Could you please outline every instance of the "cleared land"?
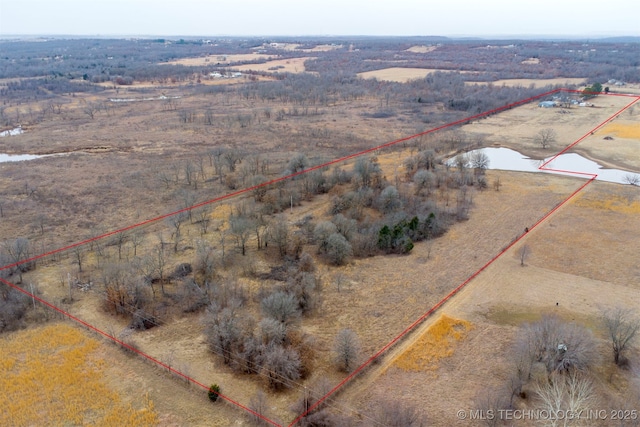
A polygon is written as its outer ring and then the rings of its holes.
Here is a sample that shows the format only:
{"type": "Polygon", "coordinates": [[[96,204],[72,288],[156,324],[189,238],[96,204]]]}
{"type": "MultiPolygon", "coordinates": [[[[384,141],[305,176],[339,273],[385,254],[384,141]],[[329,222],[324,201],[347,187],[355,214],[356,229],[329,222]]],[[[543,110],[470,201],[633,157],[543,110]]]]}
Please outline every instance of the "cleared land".
{"type": "Polygon", "coordinates": [[[488,82],[464,82],[468,85],[478,85],[491,84],[495,86],[499,86],[516,87],[520,86],[524,87],[528,87],[532,86],[536,88],[543,87],[550,85],[562,86],[565,85],[579,85],[584,84],[586,78],[557,78],[553,79],[505,79],[488,82]]]}
{"type": "MultiPolygon", "coordinates": [[[[368,78],[374,78],[380,80],[392,81],[404,83],[409,81],[426,77],[427,75],[438,71],[443,72],[453,72],[457,70],[435,69],[412,68],[392,67],[389,68],[360,73],[358,75],[359,77],[367,79],[368,78]]],[[[462,71],[463,74],[468,72],[462,71]]]]}
{"type": "MultiPolygon", "coordinates": [[[[338,330],[348,326],[358,331],[366,356],[374,353],[440,299],[576,189],[580,179],[564,177],[491,171],[487,174],[489,183],[499,177],[502,183],[500,191],[488,190],[474,194],[475,205],[469,221],[456,224],[443,238],[417,245],[410,256],[390,256],[359,259],[338,269],[321,264],[318,268],[324,285],[322,310],[315,317],[302,320],[301,328],[315,337],[318,354],[313,375],[305,384],[324,378],[335,384],[343,377],[331,364],[331,344],[338,330]],[[341,274],[348,286],[341,288],[335,286],[335,274],[341,274]]],[[[514,257],[502,257],[495,274],[515,291],[503,301],[501,292],[483,294],[486,299],[472,298],[474,307],[450,312],[453,318],[471,321],[474,327],[456,345],[450,357],[442,359],[433,381],[434,369],[428,369],[428,381],[420,374],[398,370],[383,362],[384,373],[373,369],[343,393],[345,403],[335,403],[340,407],[358,408],[358,416],[366,417],[368,404],[385,392],[411,401],[435,403],[425,409],[435,424],[452,425],[454,413],[441,396],[455,396],[455,405],[471,404],[472,396],[484,383],[479,374],[501,376],[492,371],[495,361],[487,357],[484,366],[475,361],[476,354],[502,349],[505,354],[514,328],[503,330],[495,318],[526,317],[530,314],[510,313],[509,301],[526,295],[542,307],[578,301],[572,293],[556,299],[554,286],[562,285],[570,275],[578,282],[605,279],[616,284],[632,281],[634,255],[640,238],[632,234],[621,237],[614,233],[609,246],[621,248],[620,264],[610,264],[597,279],[582,271],[584,259],[600,271],[598,262],[604,254],[587,245],[597,235],[586,233],[577,239],[586,245],[581,251],[572,252],[574,230],[621,230],[639,217],[616,216],[592,229],[593,221],[601,221],[600,206],[637,205],[637,188],[610,185],[605,187],[589,186],[620,195],[620,199],[585,202],[593,211],[580,210],[563,221],[558,220],[568,206],[526,237],[531,240],[546,226],[553,229],[538,242],[530,242],[533,249],[529,270],[538,274],[522,280],[533,297],[514,286],[523,270],[514,257]],[[543,271],[535,254],[552,258],[559,252],[542,250],[555,238],[563,256],[543,261],[543,271]],[[476,386],[460,392],[471,380],[476,386]],[[537,280],[547,283],[538,287],[537,280]]],[[[47,129],[35,129],[25,134],[32,147],[57,152],[66,148],[79,148],[86,153],[46,165],[76,172],[68,178],[69,191],[76,191],[72,184],[91,169],[81,195],[88,207],[109,201],[114,203],[112,217],[128,225],[153,213],[147,206],[165,207],[177,198],[148,183],[161,187],[153,169],[143,167],[150,156],[165,154],[169,159],[205,143],[206,131],[170,126],[178,118],[176,112],[150,102],[143,113],[135,106],[118,107],[118,113],[106,114],[98,129],[88,118],[77,129],[96,138],[109,121],[116,133],[127,140],[117,143],[91,140],[76,147],[77,141],[40,140],[38,136],[48,134],[47,129]],[[118,170],[131,170],[128,183],[136,183],[116,196],[108,191],[113,181],[113,164],[101,164],[103,159],[117,160],[118,170]],[[144,113],[165,111],[165,122],[146,117],[144,113]],[[167,141],[167,131],[185,144],[179,148],[167,141]],[[126,133],[132,129],[147,132],[143,141],[126,133]],[[100,147],[108,147],[98,160],[87,153],[100,147]]],[[[542,109],[529,104],[462,127],[464,132],[485,136],[487,144],[500,144],[543,157],[551,153],[532,144],[533,131],[543,126],[556,128],[559,141],[553,152],[583,135],[631,100],[600,96],[593,101],[597,108],[575,108],[561,115],[554,109],[542,109]]],[[[239,377],[206,350],[200,316],[187,315],[156,328],[134,334],[140,349],[185,371],[203,383],[216,382],[232,397],[245,404],[262,385],[260,378],[239,377]]],[[[69,294],[65,281],[68,272],[78,269],[70,255],[50,265],[43,265],[27,276],[39,285],[44,298],[57,304],[69,294]]],[[[114,318],[100,308],[99,292],[76,293],[68,310],[98,327],[118,333],[127,323],[114,318]]],[[[296,389],[271,396],[269,416],[288,421],[295,415],[290,407],[300,393],[296,389]]],[[[326,218],[329,196],[322,196],[295,209],[287,216],[292,225],[311,213],[326,218]]],[[[397,168],[408,154],[407,150],[378,156],[387,177],[401,176],[397,168]]],[[[25,174],[32,182],[39,182],[38,175],[50,172],[42,159],[27,171],[7,165],[12,174],[25,174]]],[[[241,257],[236,255],[238,280],[253,296],[259,292],[261,282],[241,274],[241,257]]],[[[205,424],[209,412],[195,410],[189,415],[176,415],[178,424],[205,424]]],[[[171,408],[172,392],[151,395],[158,408],[171,408]]],[[[329,117],[338,126],[349,126],[348,118],[340,118],[344,110],[329,117]]],[[[603,159],[614,164],[615,146],[602,153],[603,159]]],[[[191,259],[194,250],[186,248],[174,262],[191,259]]],[[[273,148],[273,141],[255,139],[251,141],[255,150],[260,142],[273,148]]],[[[16,151],[24,140],[14,139],[8,144],[16,151]]],[[[186,226],[185,234],[198,235],[194,226],[186,226]]],[[[248,268],[268,270],[268,264],[259,263],[248,268]]],[[[410,339],[397,349],[408,350],[414,342],[410,339]]],[[[225,96],[212,98],[224,106],[225,96]]],[[[360,131],[377,133],[373,126],[360,131]]],[[[96,261],[88,257],[86,267],[96,261]]],[[[389,141],[393,133],[385,133],[389,141]]]]}
{"type": "Polygon", "coordinates": [[[260,64],[251,64],[236,66],[233,67],[234,70],[246,71],[250,70],[252,71],[275,72],[280,72],[301,73],[306,71],[305,69],[304,62],[315,58],[311,57],[303,57],[301,58],[294,58],[270,61],[260,64]]]}
{"type": "Polygon", "coordinates": [[[104,344],[68,324],[52,324],[32,329],[13,333],[0,339],[0,375],[3,391],[0,395],[0,403],[3,409],[0,413],[0,424],[7,426],[54,425],[83,425],[106,426],[122,425],[133,426],[148,426],[157,425],[159,420],[152,401],[144,391],[139,390],[134,403],[123,400],[123,396],[110,386],[108,378],[108,366],[113,366],[113,359],[106,360],[104,344]]]}
{"type": "Polygon", "coordinates": [[[176,65],[195,66],[222,65],[227,65],[231,63],[238,62],[260,60],[266,60],[273,59],[273,56],[259,53],[251,53],[249,54],[231,54],[211,55],[193,58],[183,58],[178,60],[166,62],[166,64],[176,65]]]}

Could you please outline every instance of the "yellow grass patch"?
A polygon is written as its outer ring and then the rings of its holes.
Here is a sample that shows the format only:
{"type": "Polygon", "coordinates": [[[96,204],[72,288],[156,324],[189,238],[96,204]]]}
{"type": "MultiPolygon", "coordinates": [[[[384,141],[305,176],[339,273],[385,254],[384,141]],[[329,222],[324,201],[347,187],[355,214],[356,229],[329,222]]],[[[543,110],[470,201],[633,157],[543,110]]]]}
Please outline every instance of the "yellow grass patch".
{"type": "Polygon", "coordinates": [[[119,395],[107,387],[104,379],[105,361],[98,355],[101,343],[69,325],[55,324],[16,333],[0,339],[0,379],[2,386],[0,397],[0,426],[64,425],[119,426],[150,426],[159,424],[152,402],[148,398],[143,409],[137,410],[122,401],[119,395]]]}
{"type": "Polygon", "coordinates": [[[452,356],[457,342],[465,338],[468,332],[472,327],[471,323],[465,320],[455,319],[443,314],[412,346],[405,351],[392,363],[397,367],[405,371],[412,371],[435,370],[438,366],[438,361],[444,358],[452,356]]]}
{"type": "Polygon", "coordinates": [[[599,131],[598,133],[612,134],[620,138],[636,139],[640,139],[640,123],[610,123],[599,131]]]}
{"type": "Polygon", "coordinates": [[[612,194],[604,198],[592,198],[586,195],[580,196],[574,200],[574,206],[587,207],[596,209],[613,211],[626,214],[640,214],[640,201],[631,201],[624,197],[612,194]]]}

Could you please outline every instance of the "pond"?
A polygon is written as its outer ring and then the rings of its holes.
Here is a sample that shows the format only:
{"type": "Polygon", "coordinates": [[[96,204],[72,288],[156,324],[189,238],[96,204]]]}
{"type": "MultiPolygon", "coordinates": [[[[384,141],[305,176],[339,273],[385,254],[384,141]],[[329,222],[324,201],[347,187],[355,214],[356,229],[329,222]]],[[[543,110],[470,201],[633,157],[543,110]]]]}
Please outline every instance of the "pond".
{"type": "Polygon", "coordinates": [[[0,132],[0,137],[4,137],[11,136],[19,135],[25,132],[23,130],[20,126],[13,129],[7,130],[0,132]]]}
{"type": "Polygon", "coordinates": [[[36,159],[44,157],[48,157],[44,155],[31,155],[27,154],[23,155],[13,155],[0,153],[0,163],[24,161],[36,159]]]}
{"type": "MultiPolygon", "coordinates": [[[[531,159],[514,150],[501,147],[488,147],[471,151],[466,154],[469,159],[477,152],[483,152],[489,159],[489,169],[529,172],[539,172],[559,174],[590,179],[593,174],[597,175],[597,180],[625,184],[635,183],[640,184],[640,174],[617,169],[606,169],[594,161],[585,158],[575,153],[567,153],[560,155],[555,158],[553,156],[540,160],[531,159]],[[538,168],[553,158],[554,160],[545,165],[544,171],[538,168]]],[[[451,166],[455,165],[455,158],[446,161],[451,166]]]]}

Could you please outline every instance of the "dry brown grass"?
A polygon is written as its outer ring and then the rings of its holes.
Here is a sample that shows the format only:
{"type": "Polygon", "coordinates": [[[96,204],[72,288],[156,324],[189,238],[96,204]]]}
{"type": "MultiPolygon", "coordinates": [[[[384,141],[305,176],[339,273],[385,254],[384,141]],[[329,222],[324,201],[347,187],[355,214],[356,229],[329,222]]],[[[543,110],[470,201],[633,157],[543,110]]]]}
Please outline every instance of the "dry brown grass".
{"type": "MultiPolygon", "coordinates": [[[[518,87],[516,86],[528,87],[532,86],[536,88],[552,85],[571,85],[578,84],[576,85],[584,84],[586,78],[556,78],[552,79],[507,79],[497,80],[489,83],[495,86],[518,87]]],[[[486,82],[466,82],[464,84],[473,85],[489,84],[486,82]]]]}
{"type": "MultiPolygon", "coordinates": [[[[156,426],[159,421],[153,402],[148,396],[134,407],[107,385],[105,376],[106,366],[111,363],[104,358],[101,344],[68,324],[55,324],[15,333],[2,338],[0,374],[3,383],[0,403],[3,408],[0,417],[0,424],[10,426],[26,426],[40,424],[56,425],[139,426],[156,426]]],[[[139,392],[137,396],[145,396],[145,392],[139,392]]]]}
{"type": "Polygon", "coordinates": [[[421,45],[417,46],[413,46],[405,50],[407,51],[415,53],[428,53],[433,51],[437,49],[437,46],[428,46],[421,45]]]}
{"type": "MultiPolygon", "coordinates": [[[[399,82],[403,83],[412,80],[425,78],[428,74],[439,71],[449,72],[454,70],[417,68],[410,68],[392,67],[388,68],[360,73],[357,75],[362,78],[375,78],[379,80],[383,80],[399,82]]],[[[465,74],[465,71],[461,72],[465,74]]]]}
{"type": "Polygon", "coordinates": [[[293,58],[269,61],[259,64],[251,64],[236,66],[232,68],[242,71],[250,71],[277,72],[301,73],[306,71],[304,64],[305,61],[315,59],[312,57],[303,57],[299,58],[293,58]]]}
{"type": "MultiPolygon", "coordinates": [[[[176,207],[179,198],[156,181],[157,169],[188,158],[228,137],[241,146],[271,154],[275,160],[286,161],[293,149],[304,149],[295,134],[289,140],[273,138],[310,125],[350,131],[365,109],[374,107],[379,100],[367,99],[353,105],[339,105],[324,115],[303,121],[263,121],[252,130],[230,124],[228,134],[202,126],[182,126],[175,113],[154,102],[117,106],[111,115],[104,114],[92,122],[81,114],[82,101],[76,98],[62,117],[27,129],[25,134],[7,144],[14,151],[35,149],[40,152],[81,151],[53,162],[41,160],[24,167],[9,164],[2,170],[2,186],[14,189],[12,202],[31,201],[19,191],[24,182],[37,182],[42,194],[57,194],[61,201],[49,209],[59,223],[49,224],[44,242],[53,245],[62,241],[74,241],[92,231],[84,223],[88,218],[111,230],[118,224],[130,224],[176,207]],[[108,147],[95,153],[96,147],[108,147]]],[[[589,185],[586,198],[567,206],[526,237],[533,251],[526,267],[520,267],[515,248],[480,276],[445,308],[450,316],[472,322],[477,326],[438,369],[438,382],[426,384],[419,374],[388,368],[383,381],[375,368],[344,394],[344,403],[359,406],[384,381],[384,389],[413,401],[433,401],[443,426],[452,420],[451,403],[443,402],[442,396],[457,396],[452,401],[468,403],[487,375],[492,375],[496,361],[486,355],[499,350],[504,363],[513,329],[485,320],[496,306],[554,310],[555,302],[587,317],[595,310],[594,297],[605,286],[617,295],[610,302],[636,298],[633,279],[637,266],[633,265],[640,235],[617,232],[637,223],[636,207],[626,210],[624,199],[633,207],[638,202],[633,188],[596,183],[589,185]],[[611,262],[610,251],[619,251],[620,258],[611,262]],[[602,241],[601,246],[591,245],[596,238],[602,241]],[[456,391],[469,383],[468,390],[456,391]]],[[[324,284],[322,309],[314,316],[302,321],[301,328],[315,336],[318,353],[316,370],[309,383],[322,376],[337,384],[341,376],[332,365],[330,349],[335,333],[346,326],[358,331],[366,356],[374,353],[508,244],[571,193],[583,181],[568,177],[489,171],[488,183],[499,177],[502,183],[500,192],[489,190],[475,194],[471,220],[454,225],[444,238],[418,244],[410,256],[390,256],[356,260],[338,269],[323,265],[318,268],[324,284]],[[338,290],[333,279],[338,272],[352,285],[338,290]]],[[[237,376],[205,350],[199,316],[185,316],[135,336],[143,350],[160,359],[170,359],[202,382],[218,382],[229,395],[245,405],[261,384],[260,379],[237,376]]],[[[550,154],[532,145],[532,130],[543,126],[557,129],[562,144],[572,142],[623,105],[622,100],[600,97],[594,101],[599,108],[574,110],[565,115],[532,106],[521,107],[463,127],[466,132],[487,134],[487,141],[542,155],[550,154]]],[[[39,285],[46,299],[56,303],[68,294],[62,277],[77,270],[71,258],[64,258],[55,265],[41,266],[26,277],[39,285]]],[[[68,310],[100,328],[121,330],[127,323],[101,311],[98,292],[79,294],[68,310]]],[[[181,108],[220,108],[228,115],[271,106],[256,100],[246,106],[240,97],[230,99],[222,95],[182,99],[181,108]]],[[[187,398],[159,400],[152,395],[160,413],[171,413],[174,403],[184,424],[201,425],[209,412],[192,405],[187,398]]],[[[386,121],[368,121],[357,128],[370,144],[381,139],[391,140],[409,129],[389,126],[386,121]]],[[[152,381],[134,375],[128,369],[129,391],[159,387],[169,396],[180,385],[163,377],[152,381]]],[[[292,223],[311,213],[317,218],[325,216],[329,197],[320,197],[286,214],[292,223]]],[[[33,217],[8,215],[0,226],[7,237],[30,231],[33,217]]],[[[296,390],[271,397],[275,415],[290,420],[292,403],[300,393],[296,390]]],[[[391,181],[405,154],[391,153],[378,156],[391,181]]],[[[335,146],[315,146],[319,158],[335,153],[340,139],[336,137],[335,146]]],[[[228,408],[215,422],[221,425],[240,416],[228,408]]],[[[194,249],[184,249],[172,262],[191,261],[194,249]]],[[[221,203],[211,217],[222,221],[230,207],[221,203]]],[[[261,282],[240,277],[253,296],[261,282]]],[[[187,225],[184,231],[190,240],[199,235],[195,226],[187,225]]],[[[147,249],[153,242],[160,227],[148,229],[147,249]]],[[[258,265],[269,266],[270,254],[259,253],[258,265]]],[[[613,163],[614,148],[602,152],[604,158],[613,163]]],[[[244,258],[232,256],[229,264],[241,264],[244,258]]],[[[241,268],[229,270],[229,274],[240,275],[241,268]]],[[[215,235],[205,236],[215,245],[215,235]]],[[[99,95],[101,101],[114,93],[99,95]]]]}
{"type": "Polygon", "coordinates": [[[231,63],[236,62],[259,60],[266,60],[274,58],[270,55],[255,53],[249,54],[208,55],[203,57],[183,58],[178,60],[166,62],[166,64],[183,65],[188,66],[227,65],[231,63]]]}

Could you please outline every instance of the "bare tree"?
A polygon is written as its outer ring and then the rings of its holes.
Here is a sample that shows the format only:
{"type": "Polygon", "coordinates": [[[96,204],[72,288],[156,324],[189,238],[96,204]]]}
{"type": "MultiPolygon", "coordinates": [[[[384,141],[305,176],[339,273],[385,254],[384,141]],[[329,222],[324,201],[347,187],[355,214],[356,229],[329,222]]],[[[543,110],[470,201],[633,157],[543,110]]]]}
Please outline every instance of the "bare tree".
{"type": "Polygon", "coordinates": [[[539,131],[534,137],[534,141],[538,144],[544,149],[546,149],[556,142],[557,134],[555,130],[550,128],[544,128],[539,131]]]}
{"type": "Polygon", "coordinates": [[[300,356],[297,351],[291,348],[287,348],[280,346],[271,346],[266,348],[262,356],[261,364],[263,374],[267,377],[269,386],[273,389],[278,390],[290,387],[300,376],[301,365],[300,356]]]}
{"type": "Polygon", "coordinates": [[[118,260],[122,260],[122,248],[125,243],[127,240],[127,235],[123,232],[118,232],[120,233],[116,233],[112,241],[113,242],[112,244],[116,245],[118,250],[118,260]]]}
{"type": "MultiPolygon", "coordinates": [[[[595,395],[592,381],[585,374],[573,369],[566,374],[558,373],[553,373],[548,380],[539,381],[534,385],[534,390],[539,402],[540,409],[547,411],[551,414],[578,414],[590,410],[595,403],[595,395]]],[[[578,425],[582,422],[579,417],[567,417],[550,417],[545,421],[545,425],[552,427],[578,425]]]]}
{"type": "Polygon", "coordinates": [[[78,271],[80,272],[84,271],[82,269],[83,262],[85,257],[85,253],[82,247],[80,246],[75,246],[73,249],[73,253],[74,261],[78,266],[78,271]]]}
{"type": "Polygon", "coordinates": [[[253,221],[249,218],[243,215],[234,215],[230,216],[229,220],[230,226],[230,230],[231,234],[235,237],[237,246],[241,249],[241,252],[243,256],[246,254],[246,245],[249,238],[253,231],[253,221]]]}
{"type": "Polygon", "coordinates": [[[265,315],[282,323],[285,324],[289,323],[298,318],[300,314],[298,302],[294,295],[281,291],[276,291],[262,300],[261,305],[262,310],[265,315]]]}
{"type": "Polygon", "coordinates": [[[476,174],[477,175],[483,175],[488,168],[490,164],[490,160],[487,154],[483,151],[476,150],[472,153],[469,158],[471,166],[476,174]]]}
{"type": "Polygon", "coordinates": [[[627,362],[624,354],[635,338],[640,328],[640,319],[633,310],[618,306],[611,309],[602,310],[602,320],[609,336],[616,365],[623,365],[627,362]]]}
{"type": "Polygon", "coordinates": [[[500,415],[501,411],[511,408],[510,402],[503,389],[487,389],[489,390],[484,390],[477,395],[475,399],[475,406],[484,416],[482,420],[487,427],[494,427],[499,425],[502,421],[500,415]]]}
{"type": "Polygon", "coordinates": [[[268,238],[269,242],[274,244],[278,249],[280,256],[283,257],[286,255],[289,242],[290,233],[289,228],[288,221],[284,215],[277,215],[273,222],[269,225],[268,232],[268,238]]]}
{"type": "Polygon", "coordinates": [[[267,426],[271,424],[263,419],[267,416],[268,406],[267,398],[264,392],[258,390],[251,398],[249,402],[249,409],[254,412],[250,415],[251,419],[256,426],[267,426]]]}
{"type": "Polygon", "coordinates": [[[328,237],[327,242],[327,248],[326,253],[328,258],[333,264],[338,265],[342,265],[346,262],[348,258],[352,256],[353,252],[351,245],[342,234],[337,233],[333,233],[328,237]]]}
{"type": "Polygon", "coordinates": [[[209,205],[206,205],[199,208],[197,212],[196,218],[196,222],[200,229],[202,235],[207,234],[210,221],[209,215],[210,217],[211,210],[209,205]]]}
{"type": "Polygon", "coordinates": [[[232,354],[234,347],[239,341],[241,337],[241,331],[238,318],[231,308],[220,309],[215,306],[210,306],[207,313],[205,333],[210,350],[218,355],[222,356],[225,364],[229,364],[232,358],[232,354]]]}
{"type": "Polygon", "coordinates": [[[21,262],[29,258],[30,241],[26,238],[20,237],[12,241],[5,241],[3,245],[5,251],[12,263],[21,263],[14,268],[19,274],[19,283],[22,283],[23,275],[24,272],[28,271],[29,267],[26,263],[22,263],[21,262]]]}
{"type": "Polygon", "coordinates": [[[174,253],[177,253],[180,241],[181,241],[181,229],[182,225],[186,220],[188,216],[187,212],[182,211],[176,214],[172,215],[166,219],[167,224],[172,228],[173,247],[174,253]]]}
{"type": "Polygon", "coordinates": [[[549,374],[555,371],[562,372],[572,369],[585,370],[594,364],[597,356],[595,342],[589,330],[577,324],[565,322],[555,315],[544,315],[540,321],[524,325],[519,335],[516,350],[515,359],[520,361],[518,365],[526,379],[530,379],[531,367],[536,364],[542,365],[549,374]]]}
{"type": "Polygon", "coordinates": [[[223,151],[222,158],[226,164],[230,172],[235,172],[237,164],[241,162],[242,154],[236,149],[228,149],[223,151]]]}
{"type": "Polygon", "coordinates": [[[381,400],[375,403],[375,409],[372,411],[375,419],[378,425],[383,425],[387,427],[426,427],[427,423],[423,414],[416,408],[408,404],[405,404],[396,400],[381,400]]]}
{"type": "Polygon", "coordinates": [[[636,186],[640,186],[640,174],[627,173],[623,178],[623,181],[628,184],[636,186]]]}
{"type": "Polygon", "coordinates": [[[144,240],[144,236],[145,236],[141,231],[137,230],[130,235],[130,240],[133,246],[133,257],[137,256],[137,250],[139,246],[141,246],[144,240]]]}
{"type": "Polygon", "coordinates": [[[530,250],[529,246],[525,244],[518,251],[519,256],[520,260],[520,265],[524,267],[526,259],[529,257],[531,251],[530,250]]]}
{"type": "Polygon", "coordinates": [[[339,331],[334,342],[334,346],[335,360],[340,370],[346,372],[350,372],[357,364],[359,352],[359,342],[357,334],[352,330],[347,328],[339,331]]]}

